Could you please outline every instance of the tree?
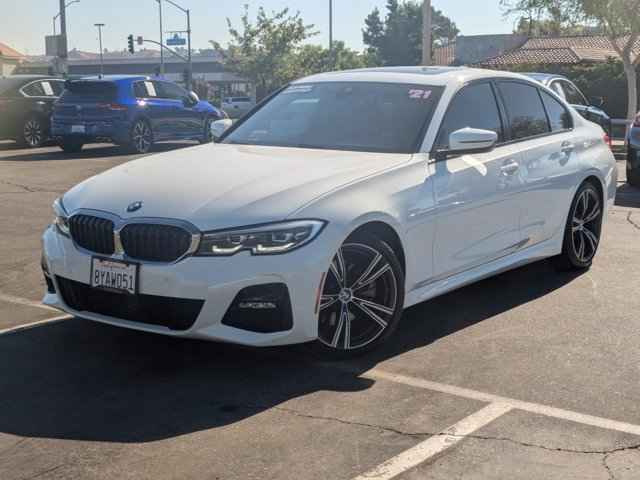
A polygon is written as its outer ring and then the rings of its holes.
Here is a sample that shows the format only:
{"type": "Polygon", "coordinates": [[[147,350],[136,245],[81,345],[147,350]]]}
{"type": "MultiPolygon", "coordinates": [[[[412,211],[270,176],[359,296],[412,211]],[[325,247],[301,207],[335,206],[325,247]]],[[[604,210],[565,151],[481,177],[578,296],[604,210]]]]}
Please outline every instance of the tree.
{"type": "Polygon", "coordinates": [[[330,50],[319,45],[305,45],[296,52],[292,54],[286,63],[288,67],[285,77],[288,81],[318,73],[330,71],[336,71],[361,68],[376,65],[367,54],[362,54],[346,47],[344,42],[340,41],[334,41],[333,48],[334,49],[330,50]]]}
{"type": "MultiPolygon", "coordinates": [[[[382,20],[380,10],[376,8],[366,17],[363,32],[363,41],[368,47],[368,52],[379,64],[388,66],[401,65],[419,65],[422,60],[422,28],[423,24],[422,3],[412,0],[401,3],[397,0],[387,0],[385,20],[382,20]]],[[[448,18],[440,11],[432,7],[432,29],[434,46],[440,46],[456,38],[459,32],[454,22],[448,18]]]]}
{"type": "Polygon", "coordinates": [[[578,34],[584,32],[584,27],[578,24],[582,19],[581,10],[574,0],[500,0],[500,4],[506,17],[515,16],[519,17],[518,26],[515,33],[531,36],[558,36],[564,34],[578,34]]]}
{"type": "Polygon", "coordinates": [[[637,69],[640,64],[640,53],[637,48],[640,37],[640,0],[574,0],[582,8],[588,19],[593,19],[601,25],[609,39],[613,47],[620,57],[623,64],[628,86],[628,99],[627,118],[630,120],[634,119],[638,109],[637,69]]]}
{"type": "Polygon", "coordinates": [[[257,95],[260,99],[278,88],[287,81],[288,62],[300,46],[302,42],[316,34],[313,25],[305,25],[299,13],[290,16],[288,8],[268,15],[263,8],[259,9],[255,24],[249,19],[249,8],[245,4],[245,11],[241,18],[242,30],[234,28],[231,21],[227,19],[231,41],[226,50],[221,47],[217,42],[210,42],[222,56],[225,62],[225,67],[230,71],[249,80],[256,86],[257,95]]]}

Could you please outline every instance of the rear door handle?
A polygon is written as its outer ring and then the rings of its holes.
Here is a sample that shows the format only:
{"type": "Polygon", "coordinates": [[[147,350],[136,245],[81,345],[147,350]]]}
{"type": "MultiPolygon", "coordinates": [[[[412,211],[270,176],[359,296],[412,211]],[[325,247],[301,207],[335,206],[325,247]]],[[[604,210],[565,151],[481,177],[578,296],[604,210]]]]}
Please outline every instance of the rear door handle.
{"type": "Polygon", "coordinates": [[[518,163],[516,161],[512,160],[507,160],[503,165],[501,168],[501,172],[505,175],[513,175],[518,172],[520,167],[518,163]]]}
{"type": "Polygon", "coordinates": [[[572,153],[575,149],[575,145],[569,141],[566,141],[562,143],[561,147],[561,151],[566,154],[568,154],[572,153]]]}

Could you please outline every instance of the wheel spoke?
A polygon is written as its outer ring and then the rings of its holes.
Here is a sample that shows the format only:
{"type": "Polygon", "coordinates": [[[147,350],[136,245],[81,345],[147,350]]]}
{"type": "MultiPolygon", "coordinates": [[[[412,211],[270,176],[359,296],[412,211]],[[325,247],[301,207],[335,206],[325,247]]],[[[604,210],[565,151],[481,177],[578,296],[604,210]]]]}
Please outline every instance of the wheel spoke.
{"type": "Polygon", "coordinates": [[[386,262],[382,267],[378,269],[375,273],[371,274],[365,279],[357,285],[354,285],[353,290],[356,291],[361,289],[369,285],[382,276],[382,275],[391,270],[391,266],[386,262]]]}
{"type": "Polygon", "coordinates": [[[390,315],[394,314],[394,308],[389,307],[371,301],[356,297],[354,297],[353,302],[359,305],[363,305],[367,307],[381,312],[390,315]]]}
{"type": "Polygon", "coordinates": [[[348,351],[351,347],[351,319],[348,313],[345,320],[345,326],[344,345],[344,349],[348,351]]]}
{"type": "Polygon", "coordinates": [[[379,316],[363,303],[356,301],[352,302],[369,317],[377,323],[385,330],[388,324],[388,323],[379,316]]]}
{"type": "Polygon", "coordinates": [[[340,288],[344,288],[346,284],[346,271],[344,259],[342,249],[339,249],[331,264],[330,269],[339,285],[340,288]]]}
{"type": "Polygon", "coordinates": [[[590,214],[584,219],[584,223],[590,223],[599,218],[601,211],[598,205],[596,204],[594,208],[590,214]]]}
{"type": "Polygon", "coordinates": [[[596,252],[599,241],[596,235],[588,229],[586,227],[583,231],[583,234],[586,238],[592,250],[592,254],[596,252]]]}
{"type": "Polygon", "coordinates": [[[333,305],[338,301],[339,297],[338,295],[322,295],[321,298],[320,302],[320,306],[319,308],[321,311],[333,305]]]}
{"type": "Polygon", "coordinates": [[[577,256],[579,260],[583,261],[584,259],[584,252],[586,245],[583,232],[582,229],[579,233],[578,231],[578,237],[580,241],[580,247],[576,249],[576,256],[577,256]]]}
{"type": "Polygon", "coordinates": [[[342,330],[348,318],[349,313],[347,304],[343,304],[341,309],[340,318],[333,337],[332,344],[333,348],[337,347],[342,330]]]}
{"type": "Polygon", "coordinates": [[[366,280],[371,274],[373,270],[381,259],[382,259],[382,255],[377,251],[376,254],[371,262],[355,283],[354,283],[352,288],[356,288],[365,282],[366,280]]]}

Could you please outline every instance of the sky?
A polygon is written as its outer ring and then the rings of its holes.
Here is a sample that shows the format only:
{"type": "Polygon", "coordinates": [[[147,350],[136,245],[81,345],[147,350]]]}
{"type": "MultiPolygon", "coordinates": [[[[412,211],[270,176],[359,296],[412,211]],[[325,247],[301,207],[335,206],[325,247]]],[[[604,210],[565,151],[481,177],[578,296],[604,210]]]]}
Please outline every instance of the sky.
{"type": "MultiPolygon", "coordinates": [[[[158,3],[154,0],[81,0],[67,9],[69,48],[98,52],[98,34],[94,23],[104,23],[103,38],[104,47],[110,50],[121,50],[126,48],[128,34],[140,35],[156,41],[159,36],[158,3]]],[[[210,40],[219,41],[224,47],[229,39],[226,17],[237,25],[245,3],[254,15],[260,5],[269,11],[282,9],[288,7],[293,11],[299,10],[306,23],[313,24],[320,33],[312,39],[312,43],[328,44],[328,10],[329,0],[175,0],[192,11],[193,48],[208,48],[210,40]]],[[[35,55],[44,54],[44,36],[52,33],[52,18],[58,12],[59,0],[0,0],[0,41],[25,54],[35,55]]],[[[463,35],[498,33],[509,33],[513,28],[513,21],[503,19],[498,0],[432,0],[433,5],[455,21],[463,35]]],[[[334,0],[334,39],[345,41],[348,46],[359,50],[363,48],[361,31],[366,17],[376,6],[383,10],[387,0],[334,0]]],[[[164,30],[185,30],[185,15],[165,2],[164,8],[164,30]]]]}

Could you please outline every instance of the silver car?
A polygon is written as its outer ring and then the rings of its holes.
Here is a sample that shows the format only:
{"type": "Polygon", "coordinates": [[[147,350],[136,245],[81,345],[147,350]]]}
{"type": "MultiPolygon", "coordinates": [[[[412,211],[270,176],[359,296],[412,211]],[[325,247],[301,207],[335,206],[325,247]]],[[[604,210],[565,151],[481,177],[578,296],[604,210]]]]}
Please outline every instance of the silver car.
{"type": "Polygon", "coordinates": [[[221,107],[227,113],[230,118],[235,119],[239,118],[243,116],[255,106],[255,101],[247,96],[236,96],[232,97],[226,97],[223,99],[221,107]]]}

